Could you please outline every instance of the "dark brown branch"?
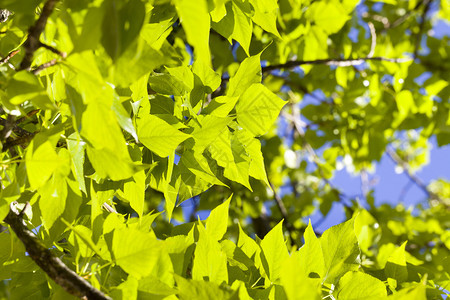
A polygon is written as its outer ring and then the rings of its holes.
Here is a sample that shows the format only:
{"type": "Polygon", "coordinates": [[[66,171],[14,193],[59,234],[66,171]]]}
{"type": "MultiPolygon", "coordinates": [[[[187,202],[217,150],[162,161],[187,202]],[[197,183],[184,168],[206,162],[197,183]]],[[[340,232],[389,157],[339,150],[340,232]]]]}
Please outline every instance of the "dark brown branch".
{"type": "Polygon", "coordinates": [[[337,66],[342,67],[354,66],[359,65],[367,61],[383,61],[395,63],[400,63],[407,62],[412,60],[412,58],[396,58],[374,57],[362,57],[364,58],[348,59],[322,59],[305,61],[303,60],[289,61],[283,64],[270,65],[262,68],[262,73],[269,72],[274,70],[283,69],[290,69],[298,66],[305,65],[320,65],[320,64],[337,66]]]}
{"type": "Polygon", "coordinates": [[[40,47],[44,48],[64,58],[66,57],[66,53],[60,51],[52,46],[46,44],[41,42],[38,43],[40,43],[40,47]]]}
{"type": "Polygon", "coordinates": [[[16,50],[12,51],[6,56],[0,60],[0,65],[7,63],[10,59],[18,53],[21,51],[19,50],[16,50]]]}
{"type": "Polygon", "coordinates": [[[33,60],[33,56],[35,51],[42,46],[40,41],[40,37],[45,28],[48,19],[51,14],[55,8],[56,4],[59,0],[48,0],[44,5],[40,16],[34,25],[29,28],[28,33],[28,37],[24,44],[24,47],[26,52],[24,57],[20,65],[19,70],[29,70],[33,60]]]}
{"type": "Polygon", "coordinates": [[[58,258],[54,256],[50,250],[43,246],[41,242],[37,238],[27,227],[21,217],[11,208],[7,216],[4,220],[5,223],[9,224],[11,228],[24,245],[29,256],[45,273],[68,293],[80,298],[89,299],[112,299],[96,289],[87,281],[70,269],[58,258]]]}
{"type": "Polygon", "coordinates": [[[33,110],[27,113],[27,115],[20,118],[16,120],[16,124],[19,124],[23,122],[24,120],[29,118],[37,114],[40,110],[41,109],[37,109],[33,110]]]}

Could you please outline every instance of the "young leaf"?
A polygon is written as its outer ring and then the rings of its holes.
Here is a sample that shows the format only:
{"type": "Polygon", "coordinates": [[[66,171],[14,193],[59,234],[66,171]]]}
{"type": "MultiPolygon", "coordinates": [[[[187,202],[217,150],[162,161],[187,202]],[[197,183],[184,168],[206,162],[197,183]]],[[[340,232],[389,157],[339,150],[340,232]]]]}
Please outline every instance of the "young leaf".
{"type": "Polygon", "coordinates": [[[368,274],[360,272],[350,271],[340,278],[336,291],[334,293],[338,299],[347,299],[351,300],[362,299],[366,299],[370,300],[381,299],[387,296],[387,292],[385,284],[378,279],[368,274]]]}
{"type": "Polygon", "coordinates": [[[255,136],[259,136],[265,134],[271,127],[275,120],[278,116],[282,107],[287,103],[281,99],[261,84],[254,84],[249,87],[246,90],[239,99],[236,106],[237,122],[255,136]]]}
{"type": "Polygon", "coordinates": [[[157,264],[162,252],[162,242],[158,241],[152,234],[143,232],[135,229],[124,228],[122,229],[116,229],[113,234],[112,253],[115,261],[124,271],[137,278],[142,278],[152,273],[153,269],[157,264]]]}
{"type": "Polygon", "coordinates": [[[228,281],[227,260],[227,256],[221,249],[221,247],[215,236],[213,236],[204,228],[202,224],[198,224],[197,228],[199,232],[199,238],[195,249],[192,273],[192,278],[196,280],[205,280],[219,284],[228,281]]]}
{"type": "Polygon", "coordinates": [[[168,123],[153,115],[150,114],[141,116],[137,120],[138,137],[140,141],[149,149],[161,157],[166,157],[173,153],[180,143],[190,137],[190,136],[176,129],[168,123]]]}
{"type": "Polygon", "coordinates": [[[260,245],[262,250],[261,257],[262,263],[269,279],[271,283],[279,283],[281,265],[289,256],[285,242],[282,227],[282,220],[265,236],[260,245]]]}
{"type": "Polygon", "coordinates": [[[359,266],[359,259],[358,259],[360,252],[356,236],[354,230],[354,218],[341,224],[332,227],[324,232],[324,233],[320,239],[325,265],[325,275],[323,281],[327,283],[335,283],[336,280],[344,274],[349,271],[357,270],[359,266]]]}
{"type": "Polygon", "coordinates": [[[228,224],[228,215],[229,207],[232,196],[232,194],[227,200],[212,210],[206,222],[206,228],[207,232],[211,237],[213,239],[218,241],[222,239],[225,234],[227,230],[228,224]]]}

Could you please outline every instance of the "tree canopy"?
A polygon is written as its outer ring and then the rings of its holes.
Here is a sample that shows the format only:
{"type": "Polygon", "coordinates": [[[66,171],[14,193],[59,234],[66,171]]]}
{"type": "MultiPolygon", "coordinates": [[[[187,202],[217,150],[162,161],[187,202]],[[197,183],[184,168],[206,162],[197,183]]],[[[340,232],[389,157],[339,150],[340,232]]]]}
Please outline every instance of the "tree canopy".
{"type": "Polygon", "coordinates": [[[301,0],[32,0],[28,1],[4,0],[0,1],[0,140],[1,144],[0,243],[0,299],[68,299],[72,297],[99,299],[442,299],[450,293],[450,181],[438,177],[428,185],[415,172],[427,163],[432,139],[441,147],[450,143],[450,39],[435,29],[450,19],[450,2],[433,0],[301,0]],[[428,196],[413,209],[400,204],[376,206],[372,187],[365,179],[385,154],[428,196]],[[362,195],[349,195],[330,180],[342,166],[363,179],[362,195]],[[326,217],[335,203],[341,204],[348,220],[321,233],[310,219],[312,214],[326,217]],[[199,219],[198,212],[209,212],[207,219],[199,219]]]}

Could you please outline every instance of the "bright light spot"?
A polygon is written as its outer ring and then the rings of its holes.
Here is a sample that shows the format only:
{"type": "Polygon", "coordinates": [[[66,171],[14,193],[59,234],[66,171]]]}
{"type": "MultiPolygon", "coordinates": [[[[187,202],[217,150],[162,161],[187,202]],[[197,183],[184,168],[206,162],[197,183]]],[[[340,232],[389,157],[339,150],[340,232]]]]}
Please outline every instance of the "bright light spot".
{"type": "Polygon", "coordinates": [[[400,78],[399,80],[398,78],[398,82],[401,84],[402,84],[404,83],[404,79],[400,78]]]}
{"type": "Polygon", "coordinates": [[[334,129],[333,132],[334,135],[338,135],[339,134],[339,130],[338,129],[334,129]]]}
{"type": "Polygon", "coordinates": [[[379,228],[379,224],[377,223],[376,222],[373,226],[374,229],[378,229],[379,228]]]}
{"type": "Polygon", "coordinates": [[[287,149],[284,154],[285,163],[287,167],[294,169],[298,168],[299,166],[298,160],[297,158],[297,154],[293,151],[291,149],[287,149]]]}
{"type": "Polygon", "coordinates": [[[368,80],[364,80],[363,83],[364,86],[367,87],[369,86],[370,82],[368,80]]]}
{"type": "Polygon", "coordinates": [[[346,154],[343,159],[343,163],[346,165],[351,165],[353,161],[351,156],[348,154],[346,154]]]}
{"type": "Polygon", "coordinates": [[[401,166],[396,166],[395,169],[395,173],[397,174],[401,174],[405,171],[404,170],[401,166]]]}

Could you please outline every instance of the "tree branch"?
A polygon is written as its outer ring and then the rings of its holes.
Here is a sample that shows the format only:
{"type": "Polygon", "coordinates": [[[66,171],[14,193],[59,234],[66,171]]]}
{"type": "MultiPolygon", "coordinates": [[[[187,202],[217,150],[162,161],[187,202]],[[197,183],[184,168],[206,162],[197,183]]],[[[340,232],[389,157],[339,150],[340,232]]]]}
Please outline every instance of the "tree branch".
{"type": "Polygon", "coordinates": [[[262,68],[262,73],[268,72],[279,69],[290,69],[298,66],[305,65],[320,65],[320,64],[337,66],[342,67],[354,66],[359,65],[367,61],[383,61],[395,63],[402,63],[414,60],[411,58],[396,58],[374,57],[362,57],[364,58],[348,59],[327,59],[309,60],[305,61],[303,60],[289,61],[283,64],[270,65],[262,68]]]}
{"type": "Polygon", "coordinates": [[[59,0],[48,0],[44,5],[40,16],[34,25],[29,28],[28,33],[28,37],[24,44],[24,47],[26,52],[24,57],[20,65],[19,70],[29,70],[33,60],[33,56],[35,51],[43,45],[40,41],[40,36],[44,30],[49,17],[53,11],[56,4],[59,0]]]}
{"type": "Polygon", "coordinates": [[[14,56],[21,51],[19,50],[15,50],[13,51],[12,51],[6,56],[0,60],[0,65],[2,65],[6,63],[14,56]]]}
{"type": "Polygon", "coordinates": [[[439,196],[430,191],[425,183],[410,170],[408,164],[397,154],[395,150],[387,146],[386,151],[387,155],[391,158],[392,161],[402,167],[405,172],[404,172],[413,183],[417,186],[426,194],[428,198],[437,200],[442,203],[444,203],[439,197],[439,196]]]}
{"type": "Polygon", "coordinates": [[[96,289],[87,281],[70,269],[58,258],[53,255],[50,250],[43,246],[33,233],[28,229],[20,215],[20,212],[16,213],[12,207],[4,221],[5,223],[9,224],[11,228],[24,245],[29,256],[45,273],[68,293],[84,299],[112,299],[96,289]]]}
{"type": "Polygon", "coordinates": [[[393,28],[398,26],[400,25],[404,22],[421,6],[425,4],[426,6],[428,2],[431,2],[431,0],[422,0],[424,1],[417,2],[416,6],[411,10],[410,10],[407,12],[402,16],[398,18],[393,22],[391,23],[387,29],[393,28]]]}
{"type": "Polygon", "coordinates": [[[32,74],[36,75],[40,73],[42,71],[57,64],[59,62],[55,59],[52,60],[41,65],[40,65],[31,71],[32,74]]]}
{"type": "Polygon", "coordinates": [[[423,32],[425,28],[425,24],[426,16],[431,6],[431,0],[426,0],[422,2],[425,4],[420,23],[419,27],[419,31],[417,34],[415,42],[414,54],[414,58],[417,58],[420,47],[420,46],[422,39],[423,32]]]}

